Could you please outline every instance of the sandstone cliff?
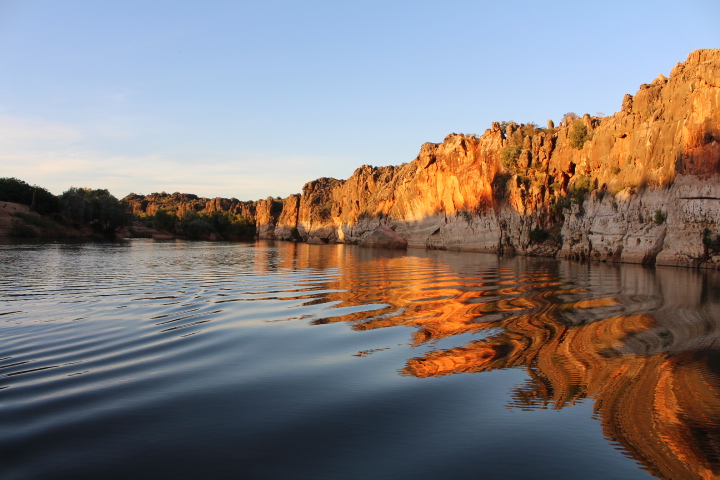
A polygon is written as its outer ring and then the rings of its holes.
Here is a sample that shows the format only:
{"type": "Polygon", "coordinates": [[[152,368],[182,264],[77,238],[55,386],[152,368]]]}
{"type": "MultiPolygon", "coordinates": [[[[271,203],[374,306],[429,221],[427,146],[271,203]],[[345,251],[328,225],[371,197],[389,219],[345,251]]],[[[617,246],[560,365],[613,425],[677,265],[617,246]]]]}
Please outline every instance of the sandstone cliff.
{"type": "Polygon", "coordinates": [[[697,50],[672,70],[669,79],[660,74],[651,84],[642,85],[635,96],[625,95],[620,112],[604,118],[567,116],[558,127],[494,123],[482,136],[449,134],[441,144],[426,143],[414,161],[397,167],[360,166],[348,180],[319,179],[305,185],[301,196],[286,199],[278,215],[257,215],[259,237],[289,239],[298,236],[306,242],[367,244],[378,227],[390,228],[414,247],[528,254],[652,264],[719,266],[720,241],[715,236],[720,230],[720,50],[697,50]],[[281,218],[282,229],[275,228],[281,218]]]}
{"type": "Polygon", "coordinates": [[[163,192],[146,195],[140,195],[132,193],[123,198],[121,202],[125,204],[128,211],[138,216],[153,215],[160,210],[164,210],[182,217],[189,212],[203,212],[211,214],[215,211],[232,213],[255,219],[255,210],[257,202],[244,202],[237,199],[217,198],[209,199],[192,194],[175,193],[169,194],[163,192]]]}
{"type": "Polygon", "coordinates": [[[364,164],[346,180],[323,178],[305,184],[301,195],[245,203],[235,199],[208,199],[186,194],[130,195],[123,200],[135,214],[152,215],[162,208],[182,216],[190,212],[231,212],[255,222],[259,239],[301,240],[310,243],[342,243],[522,254],[665,265],[720,267],[720,49],[692,51],[687,60],[673,68],[668,78],[660,74],[652,83],[643,85],[634,96],[626,95],[620,111],[605,118],[567,115],[557,128],[550,120],[547,127],[497,122],[481,136],[450,134],[441,144],[425,143],[414,161],[400,166],[373,167],[364,164]]]}

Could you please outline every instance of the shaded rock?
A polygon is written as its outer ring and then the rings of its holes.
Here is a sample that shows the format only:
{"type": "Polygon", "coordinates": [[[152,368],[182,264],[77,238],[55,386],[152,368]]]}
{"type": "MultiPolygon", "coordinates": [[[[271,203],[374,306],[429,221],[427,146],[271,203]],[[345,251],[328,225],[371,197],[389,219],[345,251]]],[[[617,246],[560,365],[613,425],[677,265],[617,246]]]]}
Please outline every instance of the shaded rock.
{"type": "Polygon", "coordinates": [[[390,228],[381,226],[363,236],[363,237],[359,244],[364,247],[390,248],[399,249],[407,248],[408,243],[407,239],[403,237],[390,228]]]}
{"type": "Polygon", "coordinates": [[[318,245],[325,245],[329,243],[327,239],[325,239],[318,237],[308,237],[306,241],[307,244],[318,245]]]}

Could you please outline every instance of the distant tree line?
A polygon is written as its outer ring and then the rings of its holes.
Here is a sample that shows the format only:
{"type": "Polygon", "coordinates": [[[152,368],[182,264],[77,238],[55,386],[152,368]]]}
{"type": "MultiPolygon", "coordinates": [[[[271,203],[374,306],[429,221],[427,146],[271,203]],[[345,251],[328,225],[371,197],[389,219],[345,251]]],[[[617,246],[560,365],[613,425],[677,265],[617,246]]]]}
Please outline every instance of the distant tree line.
{"type": "Polygon", "coordinates": [[[62,217],[77,224],[89,225],[106,234],[110,234],[118,228],[129,224],[132,220],[132,215],[124,211],[117,198],[110,194],[107,189],[96,189],[71,187],[60,196],[55,196],[46,189],[36,185],[31,185],[17,178],[4,177],[0,179],[0,201],[10,202],[28,205],[36,214],[52,216],[56,221],[62,221],[62,217]]]}
{"type": "MultiPolygon", "coordinates": [[[[162,209],[151,215],[136,216],[127,211],[127,207],[105,189],[96,189],[71,187],[59,196],[54,195],[44,188],[29,184],[16,178],[2,177],[0,181],[0,201],[29,205],[36,214],[51,216],[56,223],[73,223],[77,226],[88,225],[105,234],[111,234],[121,227],[136,225],[141,225],[192,238],[202,238],[211,234],[215,234],[227,238],[253,238],[256,231],[254,222],[239,214],[228,212],[199,213],[191,211],[180,217],[173,212],[162,209]]],[[[42,221],[41,216],[15,215],[34,224],[42,221]]]]}

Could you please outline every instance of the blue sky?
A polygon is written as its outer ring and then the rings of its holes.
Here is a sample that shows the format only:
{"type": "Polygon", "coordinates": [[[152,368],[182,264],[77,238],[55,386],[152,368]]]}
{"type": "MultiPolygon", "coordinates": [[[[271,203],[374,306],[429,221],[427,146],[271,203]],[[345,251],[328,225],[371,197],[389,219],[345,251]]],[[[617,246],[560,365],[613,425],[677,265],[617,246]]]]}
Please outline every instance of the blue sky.
{"type": "Polygon", "coordinates": [[[0,176],[14,176],[58,194],[72,186],[108,189],[119,198],[131,192],[177,191],[250,200],[299,192],[305,182],[324,176],[347,178],[360,164],[395,165],[413,160],[423,142],[440,142],[449,132],[482,133],[495,121],[557,122],[564,112],[613,114],[620,108],[622,97],[670,69],[696,48],[720,48],[720,4],[717,0],[569,2],[391,1],[175,1],[0,0],[0,176]]]}

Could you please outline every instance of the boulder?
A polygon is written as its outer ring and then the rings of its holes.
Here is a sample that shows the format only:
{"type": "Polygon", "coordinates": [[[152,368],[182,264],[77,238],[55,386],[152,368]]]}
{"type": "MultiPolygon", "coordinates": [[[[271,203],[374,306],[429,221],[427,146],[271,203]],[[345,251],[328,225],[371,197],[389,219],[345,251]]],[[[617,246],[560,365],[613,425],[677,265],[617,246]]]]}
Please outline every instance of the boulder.
{"type": "Polygon", "coordinates": [[[408,243],[407,239],[403,237],[390,228],[382,226],[378,226],[375,230],[364,235],[359,244],[364,247],[390,248],[399,249],[407,248],[408,243]]]}

